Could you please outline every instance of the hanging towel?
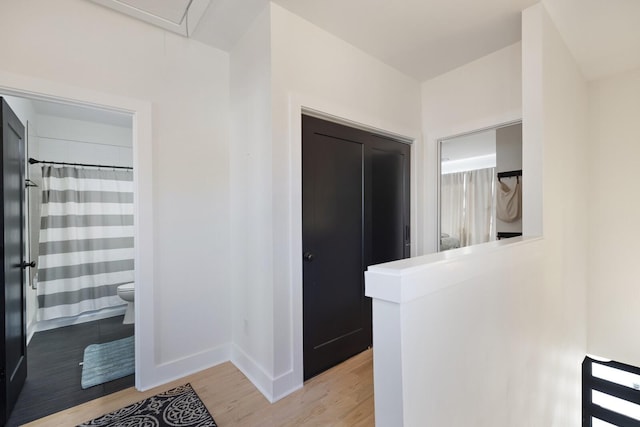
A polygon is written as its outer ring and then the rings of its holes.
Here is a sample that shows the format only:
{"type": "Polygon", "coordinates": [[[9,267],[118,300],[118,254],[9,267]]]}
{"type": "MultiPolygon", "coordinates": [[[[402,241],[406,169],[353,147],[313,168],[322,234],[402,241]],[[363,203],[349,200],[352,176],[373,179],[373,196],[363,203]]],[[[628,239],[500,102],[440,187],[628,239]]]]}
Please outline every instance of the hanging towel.
{"type": "Polygon", "coordinates": [[[521,217],[521,208],[522,204],[521,195],[521,185],[519,179],[513,179],[514,183],[513,187],[509,187],[505,182],[499,181],[498,186],[496,214],[499,219],[505,222],[513,222],[517,220],[521,217]]]}

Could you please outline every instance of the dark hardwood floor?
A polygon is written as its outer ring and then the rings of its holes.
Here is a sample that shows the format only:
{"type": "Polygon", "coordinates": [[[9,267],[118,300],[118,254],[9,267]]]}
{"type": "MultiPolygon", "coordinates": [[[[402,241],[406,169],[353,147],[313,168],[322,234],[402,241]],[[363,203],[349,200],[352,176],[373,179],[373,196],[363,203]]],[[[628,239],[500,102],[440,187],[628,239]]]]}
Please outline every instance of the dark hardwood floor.
{"type": "Polygon", "coordinates": [[[45,416],[123,389],[134,386],[134,375],[129,376],[83,390],[81,386],[82,362],[85,347],[91,344],[107,342],[134,335],[134,325],[122,325],[123,316],[119,316],[86,323],[35,333],[27,349],[28,377],[7,426],[18,426],[45,416]]]}

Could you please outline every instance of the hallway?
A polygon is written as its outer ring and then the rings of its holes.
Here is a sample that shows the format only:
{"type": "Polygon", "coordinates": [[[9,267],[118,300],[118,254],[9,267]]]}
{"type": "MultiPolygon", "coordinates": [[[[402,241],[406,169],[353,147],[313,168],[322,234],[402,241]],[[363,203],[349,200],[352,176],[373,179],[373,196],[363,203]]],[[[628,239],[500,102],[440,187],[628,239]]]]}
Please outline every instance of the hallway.
{"type": "Polygon", "coordinates": [[[189,382],[203,401],[219,426],[249,427],[260,426],[299,426],[306,425],[359,426],[374,426],[373,373],[372,349],[368,349],[339,365],[307,381],[302,389],[295,392],[273,404],[269,403],[264,397],[233,364],[227,362],[201,372],[141,393],[131,388],[92,401],[31,423],[26,426],[62,426],[75,425],[158,393],[189,382]]]}

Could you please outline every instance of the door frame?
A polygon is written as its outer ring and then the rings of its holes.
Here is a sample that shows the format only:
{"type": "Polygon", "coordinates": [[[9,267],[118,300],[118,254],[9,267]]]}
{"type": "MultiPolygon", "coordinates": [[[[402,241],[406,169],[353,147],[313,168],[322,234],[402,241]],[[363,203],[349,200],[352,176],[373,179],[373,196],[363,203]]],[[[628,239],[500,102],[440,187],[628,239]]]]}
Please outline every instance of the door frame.
{"type": "Polygon", "coordinates": [[[145,390],[157,385],[157,368],[155,360],[155,336],[153,302],[153,247],[152,152],[152,114],[151,102],[142,100],[103,93],[50,81],[12,74],[0,71],[0,92],[7,95],[86,107],[100,108],[132,115],[134,183],[134,238],[136,243],[134,252],[135,272],[135,322],[136,326],[135,343],[135,385],[138,390],[145,390]]]}
{"type": "Polygon", "coordinates": [[[411,146],[410,187],[411,256],[416,256],[419,244],[415,244],[422,234],[419,230],[420,223],[418,212],[418,193],[425,190],[419,177],[417,162],[422,156],[421,138],[410,129],[401,127],[327,100],[292,93],[288,95],[289,104],[288,113],[289,137],[289,213],[289,254],[288,258],[290,285],[290,333],[292,357],[292,366],[290,371],[273,379],[273,396],[275,400],[302,386],[304,369],[303,354],[303,286],[302,235],[302,114],[308,115],[332,122],[390,137],[411,146]]]}

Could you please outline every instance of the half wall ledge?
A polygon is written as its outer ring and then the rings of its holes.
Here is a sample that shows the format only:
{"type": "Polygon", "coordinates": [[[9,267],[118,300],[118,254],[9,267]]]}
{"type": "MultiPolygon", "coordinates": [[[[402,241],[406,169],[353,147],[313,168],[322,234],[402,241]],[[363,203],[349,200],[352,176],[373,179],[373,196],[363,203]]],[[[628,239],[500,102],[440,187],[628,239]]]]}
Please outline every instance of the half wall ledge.
{"type": "MultiPolygon", "coordinates": [[[[478,396],[488,396],[496,402],[502,401],[486,389],[486,384],[508,384],[511,370],[503,368],[513,360],[527,360],[528,355],[515,355],[504,351],[504,346],[515,349],[528,347],[515,345],[520,339],[521,331],[510,326],[521,322],[518,307],[503,302],[510,297],[535,288],[543,279],[542,265],[543,239],[518,237],[372,266],[365,273],[366,295],[372,298],[373,314],[374,391],[376,424],[398,426],[449,425],[474,425],[474,409],[461,414],[457,406],[451,407],[450,402],[471,401],[478,396]],[[489,355],[473,365],[466,358],[473,354],[489,355]],[[477,341],[473,337],[493,337],[504,328],[508,328],[500,338],[477,341]],[[451,424],[453,419],[468,416],[472,417],[459,423],[451,424]],[[463,388],[458,381],[465,378],[463,388]]],[[[503,396],[503,390],[495,390],[496,396],[503,396]]]]}
{"type": "Polygon", "coordinates": [[[542,237],[516,237],[482,244],[471,246],[370,266],[365,273],[365,296],[398,304],[409,302],[480,275],[492,272],[501,267],[495,262],[496,252],[514,249],[518,247],[542,240],[542,237]]]}

